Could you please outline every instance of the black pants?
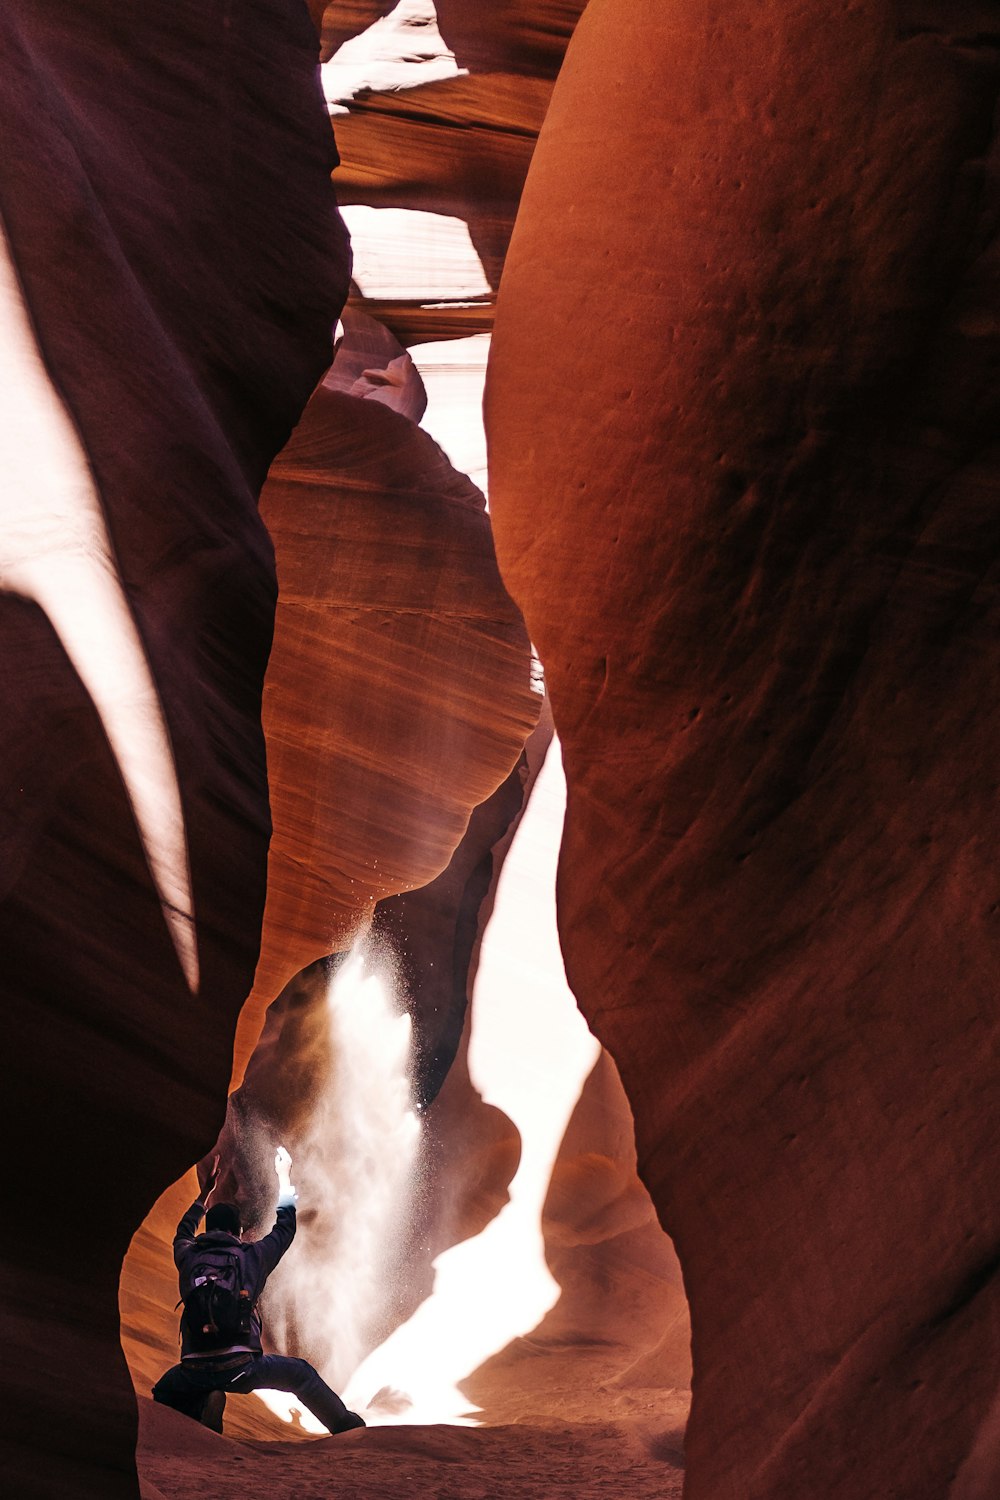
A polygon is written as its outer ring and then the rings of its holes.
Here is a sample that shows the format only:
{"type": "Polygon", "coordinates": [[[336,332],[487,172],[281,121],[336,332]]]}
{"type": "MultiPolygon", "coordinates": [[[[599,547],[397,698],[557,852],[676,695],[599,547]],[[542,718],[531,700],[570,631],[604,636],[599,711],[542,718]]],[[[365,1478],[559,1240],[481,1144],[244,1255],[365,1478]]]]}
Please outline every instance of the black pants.
{"type": "Polygon", "coordinates": [[[366,1425],[361,1417],[349,1411],[339,1397],[322,1379],[312,1365],[302,1359],[273,1355],[258,1355],[242,1368],[208,1370],[192,1360],[179,1364],[168,1371],[153,1388],[152,1394],[155,1401],[169,1406],[198,1421],[202,1421],[211,1392],[247,1394],[259,1389],[274,1389],[294,1394],[307,1409],[333,1434],[366,1425]]]}

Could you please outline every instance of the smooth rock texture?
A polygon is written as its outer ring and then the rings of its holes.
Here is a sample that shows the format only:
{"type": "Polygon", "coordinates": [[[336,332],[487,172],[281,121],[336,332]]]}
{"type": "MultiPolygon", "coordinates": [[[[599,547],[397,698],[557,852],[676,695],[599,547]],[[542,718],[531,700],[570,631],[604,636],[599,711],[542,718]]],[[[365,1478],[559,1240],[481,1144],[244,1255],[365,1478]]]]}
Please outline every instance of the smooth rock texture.
{"type": "MultiPolygon", "coordinates": [[[[474,814],[446,870],[427,886],[378,903],[370,931],[376,951],[397,973],[400,999],[413,1018],[413,1088],[415,1101],[426,1109],[418,1174],[420,1192],[407,1221],[391,1226],[398,1245],[393,1277],[380,1274],[368,1315],[366,1354],[428,1294],[434,1277],[429,1264],[440,1251],[483,1228],[503,1205],[521,1150],[516,1130],[502,1111],[485,1106],[470,1082],[467,1063],[466,997],[474,979],[479,940],[509,841],[522,809],[532,773],[523,756],[513,772],[474,814]]],[[[335,1088],[340,1059],[334,1054],[327,1009],[328,983],[344,957],[338,954],[331,962],[317,961],[295,976],[271,1005],[241,1087],[231,1096],[217,1147],[225,1167],[219,1194],[240,1204],[242,1219],[253,1237],[269,1229],[274,1207],[273,1145],[280,1139],[298,1160],[321,1092],[335,1088]]],[[[138,1393],[144,1395],[173,1356],[176,1343],[174,1273],[168,1246],[174,1223],[196,1190],[189,1179],[161,1200],[133,1241],[122,1286],[123,1335],[138,1393]]],[[[275,1284],[264,1311],[268,1337],[280,1330],[285,1350],[323,1365],[331,1356],[292,1288],[275,1284]]],[[[320,1286],[331,1254],[325,1242],[344,1232],[342,1196],[331,1186],[329,1202],[313,1202],[305,1192],[294,1260],[310,1264],[320,1286]]],[[[260,1438],[288,1437],[288,1429],[258,1401],[231,1401],[224,1418],[228,1436],[260,1438]]],[[[530,740],[544,747],[551,735],[551,724],[537,728],[530,740]]],[[[349,1133],[356,1123],[346,1118],[340,1127],[349,1133]]]]}
{"type": "Polygon", "coordinates": [[[135,1406],[119,1341],[117,1297],[121,1261],[133,1230],[157,1194],[208,1147],[221,1123],[233,1028],[255,966],[263,904],[268,821],[260,700],[275,594],[271,548],[255,507],[260,482],[329,359],[330,331],[349,284],[346,243],[328,184],[335,146],[317,89],[314,36],[303,8],[268,0],[235,14],[189,2],[165,8],[11,0],[0,16],[4,71],[4,148],[0,156],[0,208],[41,356],[86,453],[125,592],[162,705],[181,790],[196,914],[200,985],[193,995],[181,973],[115,759],[96,711],[43,610],[22,597],[0,594],[1,827],[0,928],[4,1022],[3,1133],[12,1168],[3,1256],[3,1491],[22,1500],[135,1500],[135,1406]]]}
{"type": "Polygon", "coordinates": [[[274,829],[269,855],[268,900],[254,995],[242,1013],[235,1068],[244,1066],[265,1006],[307,963],[349,946],[381,899],[428,883],[446,867],[475,806],[486,799],[510,771],[537,716],[539,701],[530,686],[530,650],[522,619],[500,582],[482,496],[421,429],[386,406],[321,387],[271,473],[261,504],[277,553],[280,596],[263,706],[274,829]]]}
{"type": "MultiPolygon", "coordinates": [[[[496,0],[487,8],[473,0],[436,0],[426,8],[435,12],[443,40],[454,53],[458,66],[473,72],[506,72],[555,78],[572,31],[584,6],[583,0],[496,0]]],[[[393,0],[309,0],[309,8],[321,32],[324,57],[396,8],[393,0]]]]}
{"type": "Polygon", "coordinates": [[[508,72],[554,79],[559,70],[566,47],[584,5],[582,0],[501,0],[485,8],[474,0],[434,0],[442,36],[455,53],[458,64],[475,72],[508,72]]]}
{"type": "MultiPolygon", "coordinates": [[[[253,1235],[267,1231],[273,1214],[274,1180],[271,1159],[275,1141],[284,1142],[306,1173],[299,1180],[302,1213],[291,1278],[275,1276],[264,1305],[267,1334],[287,1352],[309,1359],[341,1389],[357,1363],[412,1314],[433,1287],[432,1261],[444,1249],[480,1232],[503,1205],[521,1151],[517,1130],[501,1110],[485,1105],[469,1079],[467,1005],[475,977],[482,928],[488,919],[503,858],[524,805],[536,759],[529,770],[525,756],[494,794],[476,810],[446,870],[428,885],[378,903],[365,944],[374,972],[391,977],[395,1002],[412,1022],[411,1096],[421,1123],[409,1194],[403,1189],[379,1237],[377,1267],[368,1285],[354,1247],[370,1219],[370,1199],[386,1186],[369,1182],[358,1188],[353,1169],[357,1133],[374,1124],[349,1110],[343,1069],[358,1065],[350,1050],[361,1037],[331,1026],[329,988],[343,969],[344,954],[314,964],[294,978],[272,1005],[242,1085],[230,1098],[225,1127],[217,1146],[226,1168],[219,1192],[240,1204],[242,1219],[253,1235]],[[334,1338],[328,1340],[309,1288],[325,1303],[346,1299],[334,1338]],[[323,1127],[324,1097],[340,1102],[323,1127]]],[[[233,1402],[227,1416],[227,1432],[253,1431],[258,1416],[268,1416],[257,1403],[233,1402]]],[[[368,1153],[367,1179],[375,1172],[380,1142],[374,1136],[358,1149],[368,1153]]],[[[536,731],[531,742],[548,743],[551,724],[536,731]]],[[[370,1092],[380,1089],[368,1057],[370,1092]]]]}
{"type": "Polygon", "coordinates": [[[482,932],[489,919],[504,858],[530,792],[539,759],[551,738],[551,719],[543,713],[543,720],[537,725],[513,770],[490,797],[473,810],[466,832],[441,876],[423,887],[381,901],[375,910],[371,935],[394,956],[401,989],[414,1022],[414,1094],[423,1108],[431,1104],[437,1097],[459,1051],[470,993],[474,984],[482,932]]]}
{"type": "MultiPolygon", "coordinates": [[[[505,0],[485,6],[474,0],[444,0],[435,7],[415,0],[393,7],[390,0],[351,0],[350,6],[328,5],[323,18],[324,57],[382,17],[387,19],[345,50],[323,75],[335,115],[343,161],[335,177],[339,202],[382,208],[399,208],[454,216],[466,222],[491,288],[497,288],[525,175],[567,41],[583,7],[582,0],[505,0]],[[450,55],[462,76],[445,76],[450,55]]],[[[493,324],[493,296],[470,301],[462,296],[363,297],[355,290],[352,300],[383,322],[407,345],[488,331],[493,324]]]]}
{"type": "Polygon", "coordinates": [[[692,1307],[695,1398],[687,1441],[687,1500],[943,1500],[961,1467],[965,1495],[1000,1492],[994,1434],[1000,1343],[996,1048],[998,963],[996,714],[998,518],[996,8],[981,4],[659,4],[593,0],[576,31],[531,168],[500,297],[487,404],[493,512],[500,564],[543,660],[567,767],[570,805],[560,875],[561,924],[568,975],[591,1026],[616,1059],[636,1118],[640,1169],[679,1252],[692,1307]]]}

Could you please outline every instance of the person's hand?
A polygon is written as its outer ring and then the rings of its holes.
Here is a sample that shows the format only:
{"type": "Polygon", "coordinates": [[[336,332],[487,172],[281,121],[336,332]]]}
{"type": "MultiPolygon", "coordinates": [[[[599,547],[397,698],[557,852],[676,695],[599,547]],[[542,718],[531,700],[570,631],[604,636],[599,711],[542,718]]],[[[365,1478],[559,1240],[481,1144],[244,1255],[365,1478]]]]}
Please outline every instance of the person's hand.
{"type": "Polygon", "coordinates": [[[297,1195],[291,1181],[291,1168],[292,1162],[289,1152],[282,1146],[278,1146],[275,1156],[275,1169],[279,1184],[279,1206],[295,1206],[297,1195]]]}
{"type": "Polygon", "coordinates": [[[218,1182],[220,1174],[220,1156],[215,1154],[210,1166],[206,1169],[204,1162],[199,1164],[198,1171],[200,1190],[200,1200],[207,1207],[210,1198],[218,1182]]]}

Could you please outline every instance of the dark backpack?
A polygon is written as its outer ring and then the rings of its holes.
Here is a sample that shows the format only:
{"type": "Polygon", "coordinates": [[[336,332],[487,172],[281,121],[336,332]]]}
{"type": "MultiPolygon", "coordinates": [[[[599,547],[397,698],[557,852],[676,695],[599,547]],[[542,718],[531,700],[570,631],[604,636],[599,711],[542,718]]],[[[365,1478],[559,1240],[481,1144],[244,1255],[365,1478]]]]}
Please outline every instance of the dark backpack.
{"type": "Polygon", "coordinates": [[[248,1342],[252,1327],[253,1301],[243,1282],[241,1254],[235,1250],[205,1248],[200,1251],[188,1274],[182,1294],[191,1346],[195,1352],[204,1352],[248,1342]]]}

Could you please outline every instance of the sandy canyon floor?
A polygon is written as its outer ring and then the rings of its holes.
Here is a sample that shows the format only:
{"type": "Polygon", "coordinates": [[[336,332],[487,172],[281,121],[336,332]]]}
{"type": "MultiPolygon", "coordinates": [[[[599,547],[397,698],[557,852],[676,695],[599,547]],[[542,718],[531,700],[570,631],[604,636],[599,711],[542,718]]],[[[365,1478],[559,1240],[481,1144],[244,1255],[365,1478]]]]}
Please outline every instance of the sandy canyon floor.
{"type": "Polygon", "coordinates": [[[254,1500],[258,1496],[271,1500],[485,1500],[607,1500],[610,1496],[635,1500],[680,1500],[683,1477],[682,1444],[686,1402],[672,1394],[658,1412],[599,1424],[547,1419],[544,1426],[518,1424],[477,1428],[450,1426],[383,1426],[313,1441],[253,1442],[218,1436],[141,1396],[138,1461],[144,1500],[254,1500]]]}

